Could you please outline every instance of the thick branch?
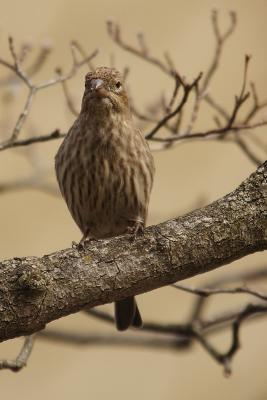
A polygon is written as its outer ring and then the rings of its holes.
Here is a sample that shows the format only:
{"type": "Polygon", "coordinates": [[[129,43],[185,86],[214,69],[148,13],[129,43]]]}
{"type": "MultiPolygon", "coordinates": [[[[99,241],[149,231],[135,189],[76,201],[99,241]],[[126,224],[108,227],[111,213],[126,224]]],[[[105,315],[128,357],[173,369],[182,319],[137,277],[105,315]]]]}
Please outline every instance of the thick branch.
{"type": "Polygon", "coordinates": [[[4,340],[23,335],[28,335],[43,328],[48,322],[82,309],[86,306],[91,307],[146,292],[219,267],[251,253],[267,249],[267,161],[234,191],[206,207],[195,211],[186,215],[146,229],[145,234],[134,241],[127,235],[106,240],[93,241],[83,250],[78,246],[41,257],[16,258],[2,262],[0,266],[0,339],[4,340]]]}

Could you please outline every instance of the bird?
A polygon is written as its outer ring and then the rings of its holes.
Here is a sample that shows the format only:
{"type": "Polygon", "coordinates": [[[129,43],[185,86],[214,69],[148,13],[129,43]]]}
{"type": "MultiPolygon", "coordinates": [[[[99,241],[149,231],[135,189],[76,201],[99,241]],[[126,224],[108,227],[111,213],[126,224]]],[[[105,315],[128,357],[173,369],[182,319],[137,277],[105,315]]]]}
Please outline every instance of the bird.
{"type": "MultiPolygon", "coordinates": [[[[153,184],[155,169],[152,153],[145,138],[134,123],[128,95],[123,80],[122,74],[116,68],[99,67],[85,75],[85,87],[80,112],[60,146],[55,157],[55,165],[56,175],[60,190],[72,217],[82,232],[81,244],[91,240],[103,239],[130,233],[134,238],[143,231],[146,224],[149,200],[153,184]]],[[[115,302],[115,320],[117,329],[122,332],[130,327],[142,327],[142,319],[136,301],[134,297],[128,297],[115,302]]]]}

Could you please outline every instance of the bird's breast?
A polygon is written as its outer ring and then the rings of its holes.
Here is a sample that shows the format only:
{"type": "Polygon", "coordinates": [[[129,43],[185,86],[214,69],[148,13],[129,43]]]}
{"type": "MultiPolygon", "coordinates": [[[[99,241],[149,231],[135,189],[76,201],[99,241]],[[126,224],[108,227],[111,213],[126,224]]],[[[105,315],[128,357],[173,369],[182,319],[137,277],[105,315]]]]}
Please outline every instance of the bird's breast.
{"type": "Polygon", "coordinates": [[[148,156],[148,149],[144,140],[141,136],[135,136],[124,123],[115,125],[109,121],[107,126],[95,126],[93,131],[89,126],[81,131],[75,143],[64,149],[65,157],[64,167],[60,174],[65,182],[62,191],[71,213],[83,232],[90,228],[94,236],[101,237],[123,233],[128,225],[128,221],[138,218],[145,220],[152,183],[150,163],[148,156]]]}

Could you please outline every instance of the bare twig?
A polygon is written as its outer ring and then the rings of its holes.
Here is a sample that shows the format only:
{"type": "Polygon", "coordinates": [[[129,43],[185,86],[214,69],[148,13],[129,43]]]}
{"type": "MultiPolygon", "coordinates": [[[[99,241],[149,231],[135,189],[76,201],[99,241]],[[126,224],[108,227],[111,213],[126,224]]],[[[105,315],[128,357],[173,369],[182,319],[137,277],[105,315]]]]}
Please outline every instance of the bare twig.
{"type": "MultiPolygon", "coordinates": [[[[219,138],[223,135],[224,136],[233,132],[250,130],[267,125],[267,121],[263,121],[254,124],[248,125],[237,125],[233,126],[229,129],[225,128],[215,128],[207,131],[199,132],[192,133],[191,135],[181,134],[176,136],[172,136],[163,138],[155,136],[150,137],[146,137],[149,141],[161,142],[165,144],[169,142],[189,142],[193,140],[197,140],[205,138],[207,139],[212,138],[219,138]]],[[[33,144],[42,142],[46,142],[52,140],[64,138],[67,134],[62,133],[58,130],[56,130],[51,133],[46,135],[42,135],[28,138],[27,139],[17,140],[13,143],[9,142],[5,142],[0,145],[0,151],[6,150],[10,148],[17,147],[25,146],[33,144]]]]}
{"type": "Polygon", "coordinates": [[[235,318],[233,322],[231,327],[232,333],[232,337],[230,345],[226,352],[220,352],[209,342],[208,342],[204,336],[195,331],[196,335],[195,337],[199,342],[217,362],[223,365],[226,376],[231,375],[231,362],[234,356],[240,347],[240,331],[241,325],[243,321],[251,316],[255,316],[256,314],[263,313],[267,313],[267,306],[259,304],[248,304],[235,318]]]}
{"type": "Polygon", "coordinates": [[[247,144],[244,139],[240,135],[237,131],[234,138],[235,143],[240,147],[240,148],[254,164],[255,165],[259,165],[261,164],[261,160],[257,157],[247,144]]]}
{"type": "Polygon", "coordinates": [[[220,104],[208,93],[202,98],[214,109],[227,121],[229,120],[230,116],[224,107],[220,104]]]}
{"type": "MultiPolygon", "coordinates": [[[[264,265],[264,267],[253,268],[253,270],[247,271],[243,271],[233,274],[228,274],[223,276],[218,279],[214,279],[207,283],[200,289],[215,289],[223,285],[232,284],[236,282],[240,283],[244,283],[244,288],[247,282],[261,280],[267,277],[267,269],[264,265]]],[[[189,316],[189,321],[193,322],[200,319],[203,312],[204,305],[205,305],[209,296],[199,296],[194,304],[192,310],[190,318],[189,316]]],[[[226,316],[226,323],[229,319],[232,320],[240,311],[232,311],[229,317],[229,312],[226,316]]],[[[215,324],[217,319],[215,317],[215,324]]]]}
{"type": "Polygon", "coordinates": [[[37,71],[38,73],[45,63],[48,57],[51,53],[52,47],[50,43],[48,42],[44,42],[46,43],[43,43],[35,59],[31,65],[27,68],[26,69],[26,74],[31,77],[35,75],[36,75],[37,71]]]}
{"type": "Polygon", "coordinates": [[[216,45],[215,50],[211,64],[207,71],[204,75],[203,80],[198,88],[196,86],[196,93],[195,102],[193,108],[188,126],[186,130],[187,135],[191,133],[197,119],[200,106],[202,99],[204,99],[209,86],[212,79],[219,65],[224,45],[227,40],[235,30],[237,20],[236,18],[236,14],[233,12],[230,13],[230,24],[228,29],[222,34],[219,27],[218,14],[217,10],[212,11],[212,25],[216,41],[216,45]]]}
{"type": "MultiPolygon", "coordinates": [[[[31,89],[32,85],[28,78],[25,75],[18,66],[17,63],[17,56],[14,64],[12,64],[8,62],[1,58],[0,59],[0,64],[9,69],[13,72],[31,89]]],[[[10,50],[13,55],[14,52],[13,39],[11,38],[9,38],[9,44],[10,50]]]]}
{"type": "Polygon", "coordinates": [[[98,53],[98,50],[96,50],[93,52],[81,61],[79,62],[75,60],[73,60],[73,64],[71,68],[68,73],[59,77],[52,79],[42,83],[35,86],[37,90],[39,90],[44,89],[59,83],[63,81],[68,80],[74,77],[77,72],[81,67],[85,65],[94,58],[95,58],[98,53]]]}
{"type": "Polygon", "coordinates": [[[250,138],[250,142],[251,141],[261,150],[266,154],[267,154],[267,143],[263,140],[259,138],[259,137],[255,135],[253,137],[251,134],[250,138]]]}
{"type": "Polygon", "coordinates": [[[87,53],[81,44],[76,40],[72,40],[71,45],[71,46],[75,52],[75,49],[79,52],[82,58],[82,60],[86,60],[86,64],[88,65],[89,70],[93,71],[95,68],[93,63],[92,60],[95,57],[88,57],[87,53]]]}
{"type": "MultiPolygon", "coordinates": [[[[196,79],[192,82],[192,84],[187,85],[187,84],[183,86],[184,90],[183,96],[180,102],[176,108],[171,112],[163,117],[151,131],[147,134],[146,135],[146,139],[149,140],[156,140],[155,134],[164,126],[165,126],[168,121],[178,114],[182,109],[184,105],[187,101],[189,95],[192,90],[198,83],[202,76],[201,72],[196,79]]],[[[177,137],[173,138],[177,140],[177,137]]]]}
{"type": "Polygon", "coordinates": [[[226,288],[194,288],[192,287],[179,284],[174,284],[171,286],[180,290],[184,291],[200,296],[204,297],[208,297],[212,295],[221,294],[238,294],[243,293],[251,295],[263,300],[267,301],[267,294],[263,294],[255,290],[246,287],[226,288]]]}
{"type": "MultiPolygon", "coordinates": [[[[219,363],[223,365],[225,374],[228,375],[231,373],[231,362],[233,357],[239,348],[239,332],[242,322],[247,318],[253,316],[262,315],[267,312],[267,306],[260,304],[249,304],[240,310],[226,314],[225,313],[209,320],[197,320],[187,324],[159,324],[150,322],[144,323],[143,330],[155,333],[153,334],[174,335],[181,342],[177,342],[176,349],[187,347],[189,347],[194,339],[201,344],[204,349],[219,363]],[[216,332],[226,327],[225,323],[231,324],[232,336],[231,342],[227,351],[223,353],[218,351],[207,339],[205,336],[206,330],[209,333],[216,332]]],[[[114,323],[114,319],[108,314],[102,311],[92,309],[85,311],[90,315],[108,323],[114,323]]]]}
{"type": "Polygon", "coordinates": [[[261,110],[266,107],[267,107],[267,101],[265,100],[261,102],[259,100],[255,84],[252,81],[251,86],[251,90],[253,102],[253,106],[244,119],[243,122],[245,124],[249,123],[254,116],[261,110]]]}
{"type": "MultiPolygon", "coordinates": [[[[256,122],[252,124],[248,124],[253,115],[258,111],[258,101],[256,95],[254,95],[255,103],[250,115],[242,122],[236,122],[237,115],[241,107],[248,98],[250,93],[245,92],[247,80],[247,73],[250,57],[246,55],[245,60],[244,75],[240,93],[235,99],[235,103],[233,109],[230,114],[217,102],[213,98],[207,91],[211,81],[218,67],[224,46],[227,40],[235,30],[237,21],[236,14],[230,11],[230,23],[226,31],[222,33],[219,27],[218,14],[217,10],[212,12],[212,25],[216,41],[216,45],[214,55],[211,63],[201,82],[199,77],[190,85],[185,84],[185,80],[177,72],[173,61],[169,55],[165,52],[165,58],[166,64],[162,61],[152,56],[143,34],[138,34],[138,46],[133,46],[129,44],[122,38],[120,25],[110,20],[107,24],[109,34],[115,43],[125,50],[160,68],[166,74],[175,79],[175,88],[168,105],[164,100],[163,115],[159,120],[156,112],[152,115],[139,112],[133,105],[132,110],[134,115],[141,120],[150,123],[156,122],[156,126],[147,133],[146,138],[153,141],[161,142],[164,148],[170,147],[176,142],[183,142],[189,139],[205,139],[203,138],[222,139],[227,133],[236,133],[233,139],[246,155],[255,163],[259,164],[259,159],[253,153],[238,132],[244,130],[248,130],[265,125],[267,121],[256,122]],[[217,117],[217,128],[208,130],[203,132],[192,132],[194,126],[197,118],[202,99],[204,99],[225,119],[225,124],[221,124],[217,117]],[[180,132],[181,122],[184,109],[189,94],[193,89],[196,95],[188,126],[183,133],[180,132]],[[179,86],[183,86],[184,92],[182,98],[176,108],[172,112],[171,110],[176,98],[179,86]],[[160,137],[156,135],[163,126],[173,135],[170,137],[160,137]],[[176,116],[176,120],[172,125],[168,122],[176,116]]],[[[264,107],[265,103],[261,105],[264,107]]]]}
{"type": "MultiPolygon", "coordinates": [[[[79,115],[79,111],[77,111],[76,107],[73,101],[68,88],[67,82],[68,81],[64,80],[62,81],[61,82],[63,91],[65,99],[66,99],[66,103],[69,109],[73,115],[77,117],[79,115]]],[[[60,77],[61,75],[62,77],[62,70],[59,68],[57,68],[56,71],[60,77]]]]}
{"type": "Polygon", "coordinates": [[[168,142],[189,141],[195,139],[200,139],[207,138],[209,137],[218,135],[219,136],[224,136],[233,132],[241,131],[245,131],[253,129],[267,125],[267,121],[262,121],[257,123],[249,125],[234,125],[229,128],[229,127],[216,128],[209,130],[201,132],[195,132],[190,135],[188,135],[185,133],[180,135],[163,138],[159,137],[147,137],[148,140],[160,142],[168,142]]]}
{"type": "MultiPolygon", "coordinates": [[[[29,89],[28,97],[22,112],[19,117],[11,134],[8,139],[0,144],[0,150],[2,150],[20,145],[27,145],[37,141],[42,141],[57,138],[54,132],[46,138],[42,137],[36,138],[36,140],[30,139],[21,140],[19,144],[17,142],[18,137],[29,113],[34,97],[38,90],[42,90],[58,83],[62,83],[62,84],[75,75],[79,68],[91,61],[97,54],[97,50],[90,55],[85,57],[80,61],[76,60],[75,49],[73,43],[71,46],[73,61],[72,67],[66,75],[58,74],[58,77],[34,86],[29,77],[23,70],[21,64],[21,58],[17,54],[14,47],[14,42],[12,36],[9,39],[9,47],[13,60],[13,65],[0,58],[0,64],[10,69],[26,84],[29,89]]],[[[40,53],[40,57],[31,72],[31,73],[35,72],[43,62],[47,54],[47,51],[40,53]]],[[[70,96],[66,96],[68,100],[70,96]]]]}
{"type": "Polygon", "coordinates": [[[188,343],[188,339],[167,337],[150,336],[137,334],[137,332],[133,335],[104,334],[100,332],[92,334],[87,334],[83,332],[78,333],[74,332],[65,332],[52,329],[54,330],[45,330],[38,333],[38,338],[46,340],[69,344],[71,345],[88,346],[96,345],[103,346],[116,346],[139,347],[149,349],[170,349],[174,350],[180,348],[184,348],[188,343]]]}
{"type": "MultiPolygon", "coordinates": [[[[25,67],[25,76],[29,78],[37,74],[44,65],[48,57],[51,53],[52,45],[48,42],[44,42],[41,46],[35,58],[32,63],[29,67],[25,67]]],[[[0,87],[15,83],[17,84],[21,81],[21,77],[13,73],[15,72],[12,68],[12,72],[4,78],[0,80],[0,87]]],[[[29,52],[32,48],[28,42],[22,45],[17,56],[17,60],[18,60],[20,65],[24,63],[25,59],[29,52]]]]}
{"type": "Polygon", "coordinates": [[[46,135],[41,135],[19,140],[17,140],[14,142],[10,142],[10,141],[0,144],[0,151],[6,150],[10,148],[25,146],[26,146],[37,143],[45,142],[57,139],[63,138],[67,135],[63,133],[62,133],[58,130],[56,128],[56,130],[46,135]]]}
{"type": "Polygon", "coordinates": [[[18,372],[19,371],[26,366],[28,360],[32,351],[34,342],[34,338],[35,334],[30,336],[26,336],[24,340],[24,343],[20,351],[20,352],[15,360],[0,360],[0,369],[8,369],[14,372],[18,372]]]}
{"type": "Polygon", "coordinates": [[[250,56],[246,55],[245,58],[244,75],[240,94],[239,95],[235,97],[235,105],[229,119],[227,124],[227,128],[231,128],[233,125],[236,119],[238,112],[240,108],[248,98],[250,94],[249,92],[245,92],[246,88],[247,78],[248,67],[250,59],[250,56]]]}
{"type": "Polygon", "coordinates": [[[140,41],[140,33],[137,36],[139,47],[135,47],[125,42],[122,38],[121,33],[121,29],[118,23],[114,22],[113,20],[109,19],[107,22],[107,27],[108,33],[112,40],[120,47],[126,51],[131,53],[150,63],[155,66],[156,66],[169,76],[173,76],[174,72],[169,67],[169,65],[165,65],[161,60],[153,56],[151,56],[145,43],[144,35],[141,33],[141,44],[140,41]]]}
{"type": "MultiPolygon", "coordinates": [[[[148,322],[144,322],[144,330],[150,332],[163,334],[174,335],[181,340],[183,340],[187,347],[191,344],[193,339],[197,340],[208,353],[218,362],[224,366],[224,370],[227,375],[231,372],[230,364],[232,359],[239,347],[239,331],[242,321],[249,316],[253,316],[262,315],[267,312],[267,306],[263,304],[250,304],[238,310],[232,310],[229,312],[225,312],[212,318],[204,319],[199,319],[195,312],[194,317],[188,324],[159,324],[148,322]],[[210,334],[226,328],[230,323],[232,331],[232,340],[227,351],[223,353],[219,352],[206,338],[206,334],[210,334]]],[[[197,289],[183,285],[175,284],[174,286],[180,289],[206,298],[211,295],[225,293],[229,294],[244,293],[252,295],[265,301],[267,300],[267,296],[262,294],[257,291],[244,287],[239,287],[232,289],[205,288],[197,289]]],[[[237,280],[251,280],[260,279],[267,276],[267,267],[251,271],[228,275],[218,282],[214,281],[213,286],[220,282],[227,283],[231,283],[237,280]]],[[[85,310],[90,315],[106,322],[113,323],[114,319],[109,314],[97,309],[85,310]]]]}
{"type": "MultiPolygon", "coordinates": [[[[172,108],[177,97],[178,91],[181,85],[181,82],[179,76],[176,76],[175,80],[175,84],[172,96],[171,97],[169,103],[166,108],[166,112],[169,113],[171,112],[172,108]]],[[[197,84],[196,85],[197,87],[197,84]]]]}
{"type": "MultiPolygon", "coordinates": [[[[18,137],[19,134],[27,118],[31,108],[35,94],[36,94],[36,90],[33,86],[29,91],[24,108],[19,117],[16,123],[12,133],[10,137],[7,142],[9,142],[14,143],[18,137]]],[[[4,142],[3,145],[5,144],[4,142]]]]}
{"type": "Polygon", "coordinates": [[[139,44],[140,50],[143,55],[148,56],[149,52],[148,46],[147,46],[144,34],[143,32],[138,32],[137,35],[137,39],[139,44]]]}
{"type": "Polygon", "coordinates": [[[202,98],[202,95],[200,91],[199,90],[199,86],[198,84],[194,87],[195,99],[194,104],[189,123],[185,133],[187,135],[189,135],[192,131],[198,116],[198,113],[199,111],[202,98]]]}
{"type": "Polygon", "coordinates": [[[235,12],[231,11],[229,14],[230,20],[230,24],[227,30],[222,34],[220,31],[218,20],[218,11],[213,9],[212,16],[212,25],[216,41],[216,47],[214,55],[213,60],[208,70],[203,79],[202,85],[202,89],[203,93],[207,88],[212,78],[218,67],[222,51],[225,43],[235,30],[237,22],[237,17],[235,12]]]}

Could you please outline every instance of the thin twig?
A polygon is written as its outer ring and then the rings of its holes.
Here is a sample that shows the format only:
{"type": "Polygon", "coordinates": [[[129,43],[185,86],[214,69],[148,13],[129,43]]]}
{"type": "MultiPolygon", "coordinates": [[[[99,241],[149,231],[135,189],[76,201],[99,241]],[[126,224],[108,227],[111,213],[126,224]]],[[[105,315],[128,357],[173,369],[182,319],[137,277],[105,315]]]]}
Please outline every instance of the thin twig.
{"type": "Polygon", "coordinates": [[[12,133],[8,141],[12,143],[15,142],[29,114],[30,110],[32,106],[33,100],[36,93],[36,90],[33,86],[29,91],[23,110],[19,116],[12,133]]]}
{"type": "Polygon", "coordinates": [[[175,80],[175,84],[174,88],[173,93],[169,101],[169,103],[166,108],[166,112],[168,113],[171,112],[172,108],[177,97],[178,91],[181,85],[180,78],[177,76],[175,80]]]}
{"type": "MultiPolygon", "coordinates": [[[[234,273],[228,274],[223,276],[218,279],[213,279],[209,282],[206,283],[202,289],[213,288],[221,287],[223,285],[232,284],[236,282],[241,283],[239,282],[245,283],[245,282],[261,280],[267,277],[267,270],[266,266],[263,267],[253,268],[253,270],[248,271],[244,271],[233,274],[234,273]]],[[[196,320],[200,320],[201,316],[203,312],[204,305],[206,304],[208,298],[207,296],[203,297],[199,296],[196,300],[195,304],[193,306],[191,314],[189,318],[189,322],[192,322],[196,320]]],[[[238,311],[234,311],[229,314],[227,314],[226,321],[231,320],[240,312],[238,311]]],[[[215,324],[217,319],[215,317],[215,324]]]]}
{"type": "Polygon", "coordinates": [[[146,139],[149,140],[156,140],[155,134],[171,119],[179,113],[187,101],[189,95],[192,90],[198,83],[202,76],[201,72],[195,80],[194,80],[192,84],[183,86],[184,90],[183,96],[180,102],[176,108],[175,109],[175,110],[164,116],[150,132],[146,134],[146,139]]]}
{"type": "Polygon", "coordinates": [[[233,12],[230,13],[230,24],[228,29],[222,34],[219,27],[218,14],[217,10],[212,11],[212,19],[211,17],[212,25],[216,41],[216,45],[215,50],[212,61],[208,70],[204,75],[203,79],[200,85],[195,88],[196,97],[195,95],[195,101],[188,126],[185,132],[189,135],[192,131],[198,116],[199,111],[202,99],[204,98],[213,77],[219,65],[222,53],[223,48],[226,41],[234,31],[236,26],[237,19],[236,18],[236,14],[233,12]]]}
{"type": "Polygon", "coordinates": [[[50,141],[52,140],[64,138],[66,135],[65,133],[61,133],[60,131],[56,129],[55,131],[46,135],[41,135],[19,140],[17,140],[14,142],[7,142],[0,144],[0,151],[6,150],[10,148],[25,146],[26,146],[38,143],[50,141]]]}
{"type": "Polygon", "coordinates": [[[253,164],[257,166],[261,164],[262,161],[258,158],[246,143],[244,139],[240,136],[238,132],[236,132],[234,140],[235,142],[253,163],[253,164]]]}
{"type": "Polygon", "coordinates": [[[246,55],[245,58],[244,72],[242,85],[241,90],[239,95],[235,97],[235,105],[229,119],[227,124],[226,127],[229,128],[233,125],[236,119],[238,112],[240,108],[249,97],[250,93],[249,92],[245,92],[246,88],[247,78],[248,67],[250,59],[250,56],[246,55]]]}
{"type": "MultiPolygon", "coordinates": [[[[207,139],[216,137],[217,134],[218,138],[222,135],[230,134],[232,132],[241,131],[245,131],[253,129],[267,125],[267,121],[264,121],[246,126],[240,125],[233,126],[229,129],[224,128],[214,129],[208,130],[210,131],[197,132],[190,135],[182,134],[175,136],[168,137],[164,138],[158,137],[153,136],[152,138],[146,137],[149,141],[161,142],[165,144],[169,142],[189,142],[193,140],[202,139],[207,138],[207,139]]],[[[64,138],[66,135],[65,133],[61,133],[58,129],[52,132],[52,133],[15,141],[14,143],[9,142],[1,143],[0,146],[0,151],[6,150],[10,148],[17,147],[25,146],[33,144],[42,142],[46,142],[52,140],[64,138]]]]}
{"type": "Polygon", "coordinates": [[[53,329],[54,330],[45,330],[38,333],[38,338],[51,341],[73,345],[86,346],[115,346],[138,347],[149,349],[170,349],[174,350],[186,347],[188,343],[188,339],[167,337],[149,336],[141,335],[137,332],[133,335],[104,334],[101,332],[87,334],[83,332],[78,333],[61,331],[53,329]]]}
{"type": "Polygon", "coordinates": [[[93,63],[92,60],[95,57],[88,57],[87,53],[81,44],[76,40],[72,40],[71,43],[71,45],[75,51],[75,48],[80,54],[83,60],[86,60],[86,63],[90,71],[93,71],[95,68],[93,63]]]}
{"type": "Polygon", "coordinates": [[[266,107],[267,107],[267,100],[260,102],[258,96],[255,84],[252,81],[251,86],[251,90],[253,102],[253,105],[251,109],[248,113],[246,117],[244,118],[243,123],[245,124],[249,123],[254,116],[261,110],[266,107]]]}
{"type": "Polygon", "coordinates": [[[212,25],[216,40],[216,47],[212,62],[210,66],[203,79],[201,91],[203,92],[207,89],[212,78],[218,67],[220,59],[224,44],[234,31],[236,27],[237,22],[237,18],[236,13],[232,11],[229,13],[230,21],[230,25],[223,35],[220,31],[218,21],[218,11],[213,9],[212,16],[212,25]]]}
{"type": "Polygon", "coordinates": [[[18,355],[15,360],[0,360],[0,370],[3,369],[8,369],[12,371],[13,372],[17,372],[19,371],[26,366],[28,360],[30,356],[31,352],[33,348],[35,334],[30,336],[26,336],[24,340],[24,343],[18,355]]]}
{"type": "Polygon", "coordinates": [[[68,73],[59,77],[54,78],[42,83],[35,86],[36,90],[41,90],[62,82],[63,81],[68,80],[74,77],[76,73],[79,69],[90,61],[94,58],[95,58],[98,53],[97,49],[80,62],[74,62],[71,68],[68,73]]]}
{"type": "Polygon", "coordinates": [[[251,295],[263,300],[267,301],[267,294],[263,294],[255,290],[246,287],[226,288],[194,288],[192,287],[179,284],[176,283],[171,286],[180,290],[200,296],[204,297],[208,297],[212,295],[221,294],[238,294],[243,293],[251,295]]]}
{"type": "Polygon", "coordinates": [[[190,135],[184,134],[164,138],[152,136],[153,137],[147,136],[146,138],[149,140],[160,142],[175,142],[188,140],[208,138],[208,137],[217,135],[219,136],[223,135],[224,136],[232,132],[243,131],[245,131],[253,129],[267,125],[267,121],[263,121],[249,125],[235,125],[230,127],[216,128],[209,130],[201,132],[195,132],[190,135]]]}
{"type": "MultiPolygon", "coordinates": [[[[107,30],[109,35],[114,42],[120,47],[126,51],[131,53],[135,55],[161,69],[165,73],[170,76],[173,76],[174,71],[173,71],[159,59],[150,55],[147,49],[147,45],[144,49],[144,45],[140,45],[140,33],[137,37],[140,48],[135,47],[127,43],[122,39],[121,34],[121,29],[118,23],[114,22],[113,20],[109,19],[107,22],[107,30]]],[[[144,37],[142,36],[143,44],[144,42],[144,37]]]]}
{"type": "MultiPolygon", "coordinates": [[[[56,84],[61,83],[64,85],[64,82],[71,78],[75,75],[79,68],[91,61],[97,55],[97,50],[88,56],[85,56],[82,61],[77,61],[73,43],[71,46],[73,61],[72,67],[66,75],[60,74],[55,78],[37,85],[33,85],[29,77],[23,70],[21,64],[21,57],[19,58],[15,50],[13,38],[9,37],[9,47],[13,60],[13,65],[0,58],[0,64],[10,69],[26,84],[29,89],[29,93],[24,107],[19,117],[11,134],[8,139],[0,144],[0,151],[8,148],[26,145],[37,142],[58,138],[60,136],[54,132],[46,137],[37,137],[34,141],[34,138],[22,140],[18,142],[18,137],[25,122],[29,114],[34,97],[38,91],[49,87],[56,84]]],[[[38,60],[38,65],[35,65],[33,72],[43,63],[43,58],[47,56],[47,52],[41,54],[42,58],[38,60]]]]}
{"type": "Polygon", "coordinates": [[[214,109],[227,121],[229,120],[230,116],[223,106],[216,101],[208,92],[203,98],[210,106],[214,109]]]}
{"type": "MultiPolygon", "coordinates": [[[[267,306],[260,304],[250,304],[234,313],[223,314],[209,320],[201,320],[193,321],[189,324],[160,324],[148,322],[144,323],[143,330],[159,334],[168,335],[175,335],[180,340],[182,340],[182,347],[189,347],[194,339],[198,341],[207,352],[219,363],[223,365],[225,374],[228,375],[231,373],[231,368],[230,364],[239,347],[239,332],[242,322],[247,318],[253,316],[261,315],[267,313],[267,306]],[[232,338],[228,350],[224,353],[219,351],[209,342],[205,336],[205,332],[209,333],[216,332],[221,329],[226,327],[225,323],[230,323],[232,332],[232,338]]],[[[92,309],[90,310],[85,310],[88,314],[101,320],[110,323],[114,323],[114,319],[108,314],[102,311],[92,309]]]]}
{"type": "MultiPolygon", "coordinates": [[[[68,88],[67,81],[63,80],[61,83],[65,99],[66,99],[66,103],[68,107],[72,114],[76,117],[79,115],[79,111],[77,111],[71,96],[68,88]]],[[[56,71],[60,77],[61,75],[62,77],[62,72],[61,68],[57,68],[56,71]]]]}
{"type": "Polygon", "coordinates": [[[195,337],[215,360],[219,363],[223,365],[226,376],[229,376],[231,373],[231,362],[234,356],[240,347],[240,331],[241,325],[243,321],[251,316],[255,316],[256,314],[263,313],[267,313],[267,306],[259,304],[248,304],[235,318],[231,326],[232,336],[231,342],[229,347],[227,351],[223,352],[219,352],[210,342],[208,342],[204,336],[195,331],[196,335],[195,337]]]}

